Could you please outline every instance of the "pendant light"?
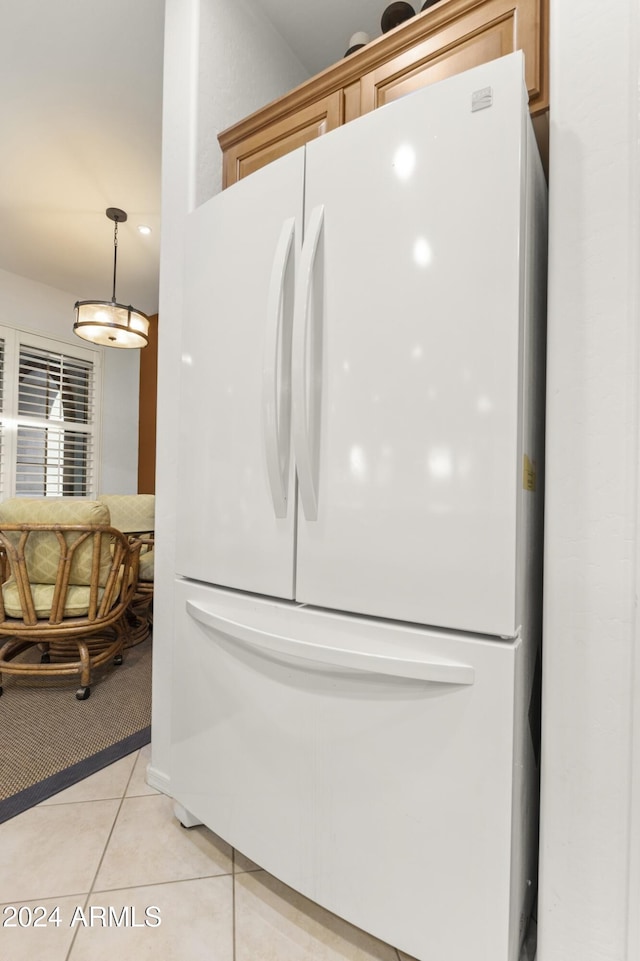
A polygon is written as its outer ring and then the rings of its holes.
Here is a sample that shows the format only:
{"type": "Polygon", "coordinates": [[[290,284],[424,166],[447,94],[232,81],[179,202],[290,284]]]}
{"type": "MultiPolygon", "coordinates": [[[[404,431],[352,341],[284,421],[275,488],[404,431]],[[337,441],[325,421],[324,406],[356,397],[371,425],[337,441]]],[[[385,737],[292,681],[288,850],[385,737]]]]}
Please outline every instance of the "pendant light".
{"type": "Polygon", "coordinates": [[[114,222],[114,250],[113,291],[111,301],[78,301],[75,305],[75,313],[74,332],[80,337],[91,342],[105,346],[124,348],[142,348],[148,344],[149,319],[147,315],[129,305],[117,304],[116,299],[117,242],[118,224],[126,222],[128,216],[126,212],[118,208],[111,207],[106,210],[106,217],[114,222]]]}

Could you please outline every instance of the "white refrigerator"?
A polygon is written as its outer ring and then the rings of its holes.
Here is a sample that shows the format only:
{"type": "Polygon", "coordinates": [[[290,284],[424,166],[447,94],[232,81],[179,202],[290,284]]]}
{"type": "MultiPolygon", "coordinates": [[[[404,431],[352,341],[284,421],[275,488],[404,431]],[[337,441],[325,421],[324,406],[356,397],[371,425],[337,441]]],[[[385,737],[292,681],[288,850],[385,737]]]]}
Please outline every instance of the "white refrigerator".
{"type": "Polygon", "coordinates": [[[536,893],[537,790],[546,208],[544,179],[527,109],[522,55],[517,53],[426,88],[342,127],[256,172],[196,209],[188,218],[183,321],[175,647],[173,670],[171,786],[180,810],[190,822],[201,821],[262,867],[324,907],[419,959],[516,961],[536,893]]]}

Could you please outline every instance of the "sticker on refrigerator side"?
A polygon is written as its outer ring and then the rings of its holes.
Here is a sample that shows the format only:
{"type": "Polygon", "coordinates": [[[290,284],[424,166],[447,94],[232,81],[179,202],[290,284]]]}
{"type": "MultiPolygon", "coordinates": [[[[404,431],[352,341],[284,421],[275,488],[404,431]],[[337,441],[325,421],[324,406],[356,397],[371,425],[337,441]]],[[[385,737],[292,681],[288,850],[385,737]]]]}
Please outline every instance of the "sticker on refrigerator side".
{"type": "Polygon", "coordinates": [[[471,111],[475,112],[492,106],[493,96],[492,87],[486,87],[472,92],[471,105],[471,111]]]}
{"type": "Polygon", "coordinates": [[[523,458],[523,488],[528,491],[534,492],[536,489],[536,463],[533,461],[525,454],[523,458]]]}

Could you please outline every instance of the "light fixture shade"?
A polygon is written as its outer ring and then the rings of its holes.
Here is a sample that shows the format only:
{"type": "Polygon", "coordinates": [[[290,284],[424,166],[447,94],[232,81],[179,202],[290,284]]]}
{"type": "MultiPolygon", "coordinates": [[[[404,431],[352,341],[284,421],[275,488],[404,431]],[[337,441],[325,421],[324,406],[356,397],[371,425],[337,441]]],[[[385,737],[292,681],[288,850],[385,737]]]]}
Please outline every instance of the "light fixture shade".
{"type": "Polygon", "coordinates": [[[73,329],[76,334],[87,341],[109,347],[128,348],[144,348],[148,343],[149,319],[145,314],[135,308],[117,303],[116,298],[117,253],[118,241],[118,224],[127,222],[128,216],[125,210],[114,207],[106,208],[105,214],[114,224],[113,253],[113,288],[111,301],[78,301],[75,305],[75,320],[73,329]]]}
{"type": "Polygon", "coordinates": [[[145,314],[132,307],[119,304],[114,301],[81,301],[75,303],[75,313],[74,332],[83,339],[102,346],[125,348],[144,348],[148,343],[149,318],[145,314]]]}

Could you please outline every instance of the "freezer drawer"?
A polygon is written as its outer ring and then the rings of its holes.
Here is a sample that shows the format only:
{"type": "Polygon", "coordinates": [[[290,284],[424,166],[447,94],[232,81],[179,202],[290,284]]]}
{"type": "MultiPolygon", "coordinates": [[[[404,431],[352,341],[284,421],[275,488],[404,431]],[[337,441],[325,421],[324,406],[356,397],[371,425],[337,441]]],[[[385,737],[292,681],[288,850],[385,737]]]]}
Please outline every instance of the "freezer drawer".
{"type": "Polygon", "coordinates": [[[176,635],[181,653],[174,666],[172,792],[182,806],[266,870],[328,909],[418,958],[475,958],[479,961],[516,961],[521,927],[533,892],[533,836],[535,804],[529,809],[527,775],[533,771],[533,754],[514,715],[527,716],[516,691],[528,689],[523,641],[500,642],[419,629],[413,626],[340,615],[179,581],[177,587],[176,635]]]}

